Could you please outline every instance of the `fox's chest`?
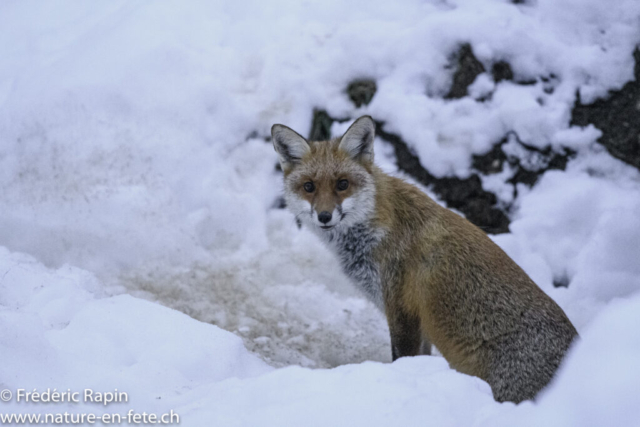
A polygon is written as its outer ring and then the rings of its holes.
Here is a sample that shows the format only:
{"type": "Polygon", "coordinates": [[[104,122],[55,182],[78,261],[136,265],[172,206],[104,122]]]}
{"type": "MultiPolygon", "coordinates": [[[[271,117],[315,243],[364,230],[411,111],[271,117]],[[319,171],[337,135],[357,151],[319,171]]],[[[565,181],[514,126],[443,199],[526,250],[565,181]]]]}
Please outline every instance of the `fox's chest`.
{"type": "Polygon", "coordinates": [[[384,311],[384,303],[383,294],[380,277],[379,267],[373,253],[381,240],[381,234],[364,225],[355,225],[344,232],[333,236],[333,238],[329,239],[329,243],[337,253],[341,263],[342,268],[345,273],[365,294],[379,308],[384,311]]]}

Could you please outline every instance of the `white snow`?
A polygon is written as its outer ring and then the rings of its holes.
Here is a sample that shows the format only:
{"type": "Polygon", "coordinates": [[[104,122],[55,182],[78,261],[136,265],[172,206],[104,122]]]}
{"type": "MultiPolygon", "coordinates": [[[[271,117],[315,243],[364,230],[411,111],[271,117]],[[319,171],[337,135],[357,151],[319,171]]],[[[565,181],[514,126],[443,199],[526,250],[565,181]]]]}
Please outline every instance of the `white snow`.
{"type": "MultiPolygon", "coordinates": [[[[59,0],[51,2],[22,1],[0,3],[0,389],[123,390],[131,401],[109,405],[27,405],[0,402],[0,412],[127,412],[179,412],[182,425],[580,425],[634,425],[640,417],[640,344],[637,332],[640,321],[640,171],[613,158],[595,141],[601,133],[592,126],[583,129],[568,126],[576,92],[586,103],[633,78],[632,50],[640,40],[640,4],[635,0],[536,0],[517,5],[505,0],[322,2],[247,1],[136,2],[59,0]],[[349,284],[332,255],[307,230],[299,230],[288,213],[273,207],[282,190],[276,154],[266,140],[272,123],[283,123],[306,135],[314,108],[326,109],[333,117],[353,119],[369,113],[409,143],[432,174],[468,176],[472,154],[481,154],[511,131],[531,147],[568,147],[578,152],[565,171],[548,171],[532,189],[520,185],[515,201],[505,173],[483,179],[483,185],[513,206],[511,232],[493,237],[567,313],[582,335],[554,382],[537,401],[516,405],[495,403],[485,382],[451,371],[438,355],[391,362],[385,318],[349,284]],[[510,62],[517,82],[494,82],[489,72],[480,75],[469,89],[469,98],[442,100],[452,82],[451,54],[467,41],[488,71],[497,60],[510,62]],[[364,77],[376,79],[378,90],[370,105],[355,109],[344,92],[349,81],[364,77]],[[559,279],[569,287],[553,287],[559,279]]],[[[387,172],[396,173],[393,153],[385,142],[376,139],[376,160],[387,172]]],[[[334,135],[344,131],[351,121],[333,124],[334,135]]]]}
{"type": "Polygon", "coordinates": [[[0,343],[3,355],[0,370],[3,389],[67,390],[126,391],[129,401],[108,404],[47,404],[3,403],[2,413],[44,413],[59,412],[124,413],[132,407],[139,413],[178,413],[183,425],[382,425],[392,424],[453,426],[570,425],[591,426],[608,425],[614,416],[616,425],[634,425],[639,416],[637,398],[640,388],[640,367],[637,362],[640,345],[636,328],[640,321],[640,296],[612,302],[584,333],[551,386],[536,403],[500,404],[493,400],[490,388],[484,381],[452,371],[442,357],[428,356],[401,359],[392,364],[375,362],[343,365],[329,370],[314,370],[300,367],[272,368],[245,349],[239,337],[168,308],[126,295],[99,298],[99,282],[88,272],[67,266],[49,271],[31,257],[1,249],[0,268],[6,272],[2,281],[3,309],[0,313],[0,343]]]}

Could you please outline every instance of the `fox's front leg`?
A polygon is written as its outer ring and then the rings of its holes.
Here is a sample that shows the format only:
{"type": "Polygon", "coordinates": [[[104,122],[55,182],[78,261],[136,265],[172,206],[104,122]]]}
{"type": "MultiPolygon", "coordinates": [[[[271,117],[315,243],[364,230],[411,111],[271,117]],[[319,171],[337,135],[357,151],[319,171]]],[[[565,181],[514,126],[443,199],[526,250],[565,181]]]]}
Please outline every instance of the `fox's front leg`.
{"type": "MultiPolygon", "coordinates": [[[[400,357],[411,356],[415,356],[421,354],[422,336],[420,326],[420,320],[418,316],[410,314],[398,304],[393,301],[387,303],[386,310],[391,339],[392,357],[393,362],[400,357]]],[[[428,342],[426,346],[430,349],[428,342]]]]}
{"type": "Polygon", "coordinates": [[[431,343],[429,339],[423,334],[420,353],[422,355],[431,355],[431,343]]]}

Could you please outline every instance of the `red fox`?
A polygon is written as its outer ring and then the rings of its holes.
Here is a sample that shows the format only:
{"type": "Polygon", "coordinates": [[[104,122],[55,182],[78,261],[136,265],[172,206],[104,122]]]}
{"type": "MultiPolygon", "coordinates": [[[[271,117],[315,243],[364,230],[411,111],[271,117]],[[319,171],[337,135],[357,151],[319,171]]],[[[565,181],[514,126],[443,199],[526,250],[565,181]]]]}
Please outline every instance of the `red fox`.
{"type": "Polygon", "coordinates": [[[533,398],[551,379],[577,334],[576,330],[561,308],[534,283],[521,268],[478,228],[460,216],[440,206],[414,186],[382,172],[374,163],[373,147],[375,124],[371,117],[363,116],[354,122],[343,136],[329,141],[308,141],[290,128],[277,124],[272,127],[272,140],[284,173],[285,201],[298,221],[311,229],[336,253],[347,276],[386,314],[391,336],[392,359],[430,353],[431,344],[435,345],[453,369],[487,380],[496,400],[519,402],[533,398]]]}

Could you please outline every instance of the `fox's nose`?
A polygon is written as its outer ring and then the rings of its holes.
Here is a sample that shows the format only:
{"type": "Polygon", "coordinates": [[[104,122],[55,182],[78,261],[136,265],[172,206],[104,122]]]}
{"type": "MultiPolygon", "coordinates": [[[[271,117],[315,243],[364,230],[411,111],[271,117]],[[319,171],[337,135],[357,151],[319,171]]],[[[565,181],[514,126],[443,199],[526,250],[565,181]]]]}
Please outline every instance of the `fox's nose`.
{"type": "Polygon", "coordinates": [[[321,223],[326,224],[331,221],[332,215],[330,212],[326,211],[323,211],[318,214],[318,219],[321,223]]]}

